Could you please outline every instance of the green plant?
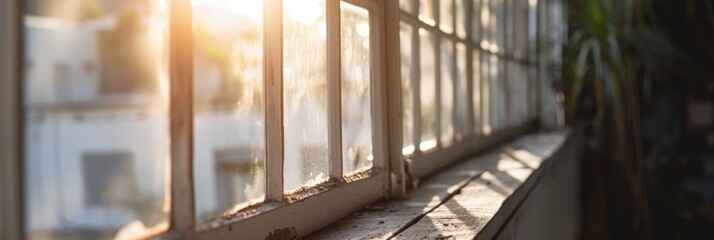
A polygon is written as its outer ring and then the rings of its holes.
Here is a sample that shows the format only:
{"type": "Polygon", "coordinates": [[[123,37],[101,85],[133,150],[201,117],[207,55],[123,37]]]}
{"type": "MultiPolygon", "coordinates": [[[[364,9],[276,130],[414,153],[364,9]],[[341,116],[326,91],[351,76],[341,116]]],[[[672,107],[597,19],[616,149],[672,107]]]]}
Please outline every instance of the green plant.
{"type": "Polygon", "coordinates": [[[596,150],[609,153],[609,159],[602,164],[609,164],[610,173],[608,181],[616,182],[614,191],[620,220],[633,234],[644,236],[647,230],[648,203],[646,196],[643,144],[641,129],[641,89],[647,89],[656,78],[658,69],[688,61],[685,56],[674,47],[657,28],[652,19],[652,0],[568,0],[568,5],[570,30],[563,63],[565,76],[563,84],[569,94],[567,105],[572,115],[578,112],[583,89],[592,90],[595,104],[595,115],[592,121],[594,130],[590,140],[596,150]]]}

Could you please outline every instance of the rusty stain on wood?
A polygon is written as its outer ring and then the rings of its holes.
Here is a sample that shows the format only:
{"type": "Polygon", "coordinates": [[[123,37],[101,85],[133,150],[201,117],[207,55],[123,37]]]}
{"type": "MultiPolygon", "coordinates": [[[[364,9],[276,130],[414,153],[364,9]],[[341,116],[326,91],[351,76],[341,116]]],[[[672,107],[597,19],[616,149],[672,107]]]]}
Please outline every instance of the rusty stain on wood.
{"type": "Polygon", "coordinates": [[[297,232],[295,228],[296,227],[287,227],[285,228],[277,229],[270,233],[269,234],[265,239],[268,240],[292,240],[297,239],[297,232]]]}

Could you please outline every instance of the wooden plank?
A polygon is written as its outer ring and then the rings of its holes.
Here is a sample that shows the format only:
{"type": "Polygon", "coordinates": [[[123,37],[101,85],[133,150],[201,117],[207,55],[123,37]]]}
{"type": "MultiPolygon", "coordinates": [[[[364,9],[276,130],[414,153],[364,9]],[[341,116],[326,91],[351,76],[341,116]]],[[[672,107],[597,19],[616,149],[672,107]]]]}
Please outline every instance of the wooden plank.
{"type": "Polygon", "coordinates": [[[340,0],[326,0],[326,7],[327,59],[327,98],[328,130],[328,137],[329,149],[328,147],[329,174],[331,178],[343,178],[342,145],[342,121],[341,98],[341,38],[341,23],[340,0]]]}
{"type": "Polygon", "coordinates": [[[265,239],[271,233],[282,230],[294,231],[296,239],[300,239],[344,217],[366,205],[378,200],[384,196],[383,189],[374,187],[383,185],[384,178],[383,173],[377,173],[376,175],[349,183],[345,183],[332,189],[316,194],[302,200],[288,204],[278,203],[268,203],[248,216],[231,218],[215,222],[196,233],[195,239],[265,239]],[[359,193],[359,197],[355,197],[355,193],[359,193]]]}
{"type": "Polygon", "coordinates": [[[193,82],[192,53],[192,30],[185,27],[192,24],[191,7],[188,1],[173,1],[169,3],[170,14],[170,33],[169,37],[170,53],[169,66],[170,70],[169,131],[170,144],[169,149],[171,158],[170,171],[170,197],[169,226],[172,231],[179,232],[189,232],[193,230],[195,221],[193,181],[193,112],[192,108],[193,104],[192,91],[193,82]]]}
{"type": "Polygon", "coordinates": [[[310,236],[313,239],[384,239],[388,238],[412,221],[437,206],[450,195],[483,172],[478,169],[484,169],[489,165],[494,165],[498,159],[498,155],[490,154],[484,156],[477,161],[464,162],[463,165],[455,166],[444,172],[436,175],[421,183],[417,190],[408,192],[405,200],[381,202],[353,214],[341,221],[332,225],[327,229],[310,236]]]}
{"type": "Polygon", "coordinates": [[[438,207],[424,217],[420,221],[397,236],[398,239],[420,239],[424,238],[435,239],[439,237],[454,237],[454,239],[473,239],[492,218],[502,206],[505,199],[512,194],[533,171],[526,168],[517,170],[497,171],[489,171],[485,173],[478,179],[468,184],[461,192],[438,207]]]}
{"type": "Polygon", "coordinates": [[[554,152],[562,146],[564,138],[550,135],[535,137],[530,136],[520,140],[522,146],[516,149],[508,147],[504,149],[498,163],[478,178],[467,185],[456,195],[435,209],[411,227],[396,237],[405,239],[451,237],[458,239],[471,239],[479,235],[485,239],[489,239],[507,219],[537,183],[543,170],[538,170],[543,162],[552,157],[554,152]],[[520,188],[524,190],[515,191],[520,188]],[[488,226],[492,228],[484,229],[488,226]]]}
{"type": "Polygon", "coordinates": [[[533,175],[545,160],[551,157],[560,148],[567,133],[560,132],[553,134],[539,134],[523,137],[479,156],[458,164],[425,180],[418,189],[408,192],[406,200],[383,202],[364,209],[312,235],[308,239],[388,239],[400,230],[404,230],[395,237],[399,239],[417,239],[453,235],[460,239],[464,237],[473,237],[487,225],[486,223],[493,220],[499,211],[508,212],[502,209],[513,209],[517,199],[523,199],[525,191],[515,191],[529,182],[533,175]]]}
{"type": "Polygon", "coordinates": [[[25,220],[23,212],[24,206],[23,178],[22,149],[23,138],[22,133],[23,126],[22,121],[21,92],[22,67],[23,31],[22,18],[24,11],[22,1],[14,0],[0,1],[0,32],[4,33],[0,35],[0,112],[5,117],[0,117],[0,190],[2,194],[0,198],[0,239],[24,239],[25,220]]]}
{"type": "Polygon", "coordinates": [[[283,22],[282,7],[282,0],[266,0],[264,4],[264,45],[263,49],[264,57],[265,105],[266,160],[266,200],[281,200],[284,191],[283,172],[284,147],[283,104],[283,33],[282,26],[283,22]]]}

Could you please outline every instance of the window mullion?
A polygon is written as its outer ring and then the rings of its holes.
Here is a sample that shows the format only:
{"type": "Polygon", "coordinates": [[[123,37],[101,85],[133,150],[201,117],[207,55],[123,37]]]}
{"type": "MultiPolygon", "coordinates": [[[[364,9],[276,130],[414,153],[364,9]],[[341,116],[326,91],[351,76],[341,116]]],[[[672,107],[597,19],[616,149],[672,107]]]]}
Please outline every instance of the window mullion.
{"type": "Polygon", "coordinates": [[[474,1],[466,1],[463,7],[465,8],[459,11],[466,11],[464,14],[464,27],[466,30],[466,42],[465,46],[466,56],[466,62],[464,67],[466,67],[466,81],[467,85],[465,86],[467,90],[466,100],[467,108],[467,127],[466,136],[471,136],[476,134],[475,127],[476,111],[474,103],[474,86],[473,55],[473,32],[471,31],[474,17],[473,8],[474,1]]]}
{"type": "Polygon", "coordinates": [[[341,178],[343,174],[342,157],[342,133],[341,84],[341,60],[340,56],[341,52],[340,11],[340,0],[326,0],[326,6],[327,10],[326,14],[327,52],[327,85],[328,89],[327,93],[328,115],[328,140],[329,148],[328,152],[329,170],[330,178],[341,178]]]}
{"type": "MultiPolygon", "coordinates": [[[[388,122],[388,135],[389,139],[387,165],[390,168],[388,176],[390,185],[390,192],[389,196],[392,198],[403,198],[406,194],[406,179],[405,166],[402,153],[404,124],[402,112],[403,108],[402,100],[403,88],[401,79],[401,64],[400,27],[400,14],[399,6],[397,1],[384,1],[383,5],[385,9],[382,13],[384,23],[383,28],[379,32],[385,35],[380,41],[385,44],[376,52],[383,52],[385,63],[382,71],[381,64],[375,65],[375,69],[378,73],[387,72],[386,79],[392,79],[392,81],[378,81],[381,82],[386,82],[386,95],[388,103],[388,113],[386,117],[388,122]]],[[[417,13],[416,8],[417,0],[411,0],[413,12],[417,13]]]]}
{"type": "Polygon", "coordinates": [[[170,48],[169,55],[170,80],[169,85],[170,92],[169,113],[170,127],[169,131],[170,143],[169,147],[170,155],[170,230],[181,232],[193,230],[195,220],[193,178],[193,103],[192,88],[193,84],[192,49],[192,12],[189,0],[169,1],[169,44],[170,48]]]}
{"type": "Polygon", "coordinates": [[[266,164],[266,200],[280,200],[284,192],[283,170],[284,166],[284,136],[283,113],[283,12],[282,0],[265,0],[264,5],[264,60],[265,102],[266,164]]]}
{"type": "Polygon", "coordinates": [[[22,1],[15,0],[0,1],[0,33],[0,60],[0,111],[5,117],[0,118],[0,191],[2,191],[0,202],[0,239],[24,239],[24,204],[23,182],[22,145],[23,141],[22,132],[21,96],[22,62],[22,41],[23,35],[22,18],[23,10],[22,1]]]}
{"type": "Polygon", "coordinates": [[[420,65],[421,60],[419,29],[418,27],[414,27],[412,34],[412,65],[410,69],[411,73],[411,86],[413,86],[413,94],[412,98],[413,102],[412,104],[413,110],[413,141],[415,149],[413,154],[418,155],[421,151],[420,146],[422,133],[421,104],[420,78],[421,74],[420,68],[421,64],[420,65]]]}

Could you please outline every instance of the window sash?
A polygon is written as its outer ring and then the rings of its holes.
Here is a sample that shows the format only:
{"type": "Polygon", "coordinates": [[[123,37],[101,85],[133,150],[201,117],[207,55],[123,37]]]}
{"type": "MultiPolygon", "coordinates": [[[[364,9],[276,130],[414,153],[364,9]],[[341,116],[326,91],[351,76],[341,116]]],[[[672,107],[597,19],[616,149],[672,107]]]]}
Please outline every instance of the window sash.
{"type": "MultiPolygon", "coordinates": [[[[283,99],[284,93],[283,76],[283,0],[265,0],[264,5],[264,62],[266,138],[266,202],[250,208],[244,211],[258,210],[259,214],[250,214],[246,217],[234,217],[229,220],[218,219],[205,224],[193,223],[200,235],[210,238],[217,235],[232,234],[243,237],[252,234],[261,239],[275,228],[276,224],[264,224],[264,219],[276,220],[281,219],[290,220],[288,226],[295,226],[299,233],[312,232],[328,224],[361,207],[385,196],[388,185],[386,170],[387,162],[387,135],[386,80],[384,82],[381,49],[383,13],[379,11],[382,5],[379,1],[369,0],[352,0],[342,1],[369,10],[370,24],[371,96],[371,105],[373,113],[372,128],[373,152],[374,158],[373,167],[366,176],[355,180],[343,178],[341,132],[341,100],[340,91],[341,77],[340,0],[326,0],[327,39],[328,133],[329,174],[333,181],[343,182],[328,190],[315,192],[310,190],[290,195],[305,201],[285,203],[284,184],[284,150],[283,99]],[[325,215],[321,220],[310,223],[304,223],[292,216],[296,212],[314,215],[325,215]],[[314,203],[327,200],[342,203],[324,212],[325,206],[314,203]],[[245,230],[235,232],[234,227],[245,230]],[[361,196],[357,198],[349,197],[357,194],[361,196]]],[[[179,212],[187,209],[174,209],[179,212]]]]}
{"type": "Polygon", "coordinates": [[[22,127],[21,100],[21,72],[23,61],[20,49],[22,45],[23,31],[21,26],[22,14],[22,1],[0,1],[0,51],[0,112],[4,117],[0,118],[0,239],[22,239],[24,234],[23,187],[22,154],[22,142],[23,138],[21,132],[22,127]]]}
{"type": "MultiPolygon", "coordinates": [[[[170,95],[170,151],[171,157],[169,190],[169,231],[149,233],[153,235],[177,236],[222,237],[254,235],[261,238],[281,224],[296,227],[300,234],[312,232],[363,206],[386,196],[404,197],[408,176],[415,178],[422,177],[468,154],[530,129],[539,114],[536,110],[523,124],[484,136],[479,125],[471,126],[457,144],[427,152],[414,151],[407,172],[402,154],[401,90],[399,42],[399,23],[404,22],[412,26],[413,47],[419,48],[418,29],[426,29],[442,39],[464,44],[467,52],[467,89],[472,89],[474,76],[482,74],[471,67],[475,58],[492,55],[537,71],[538,79],[542,78],[545,61],[537,49],[528,59],[482,47],[479,38],[497,40],[481,27],[477,37],[472,29],[473,24],[480,24],[480,19],[465,22],[466,36],[457,36],[457,30],[447,34],[439,29],[439,4],[434,4],[435,23],[420,21],[417,15],[399,9],[399,1],[349,0],[344,1],[367,9],[370,15],[372,78],[373,140],[375,161],[368,177],[357,180],[348,180],[331,189],[317,193],[306,193],[307,199],[290,204],[270,202],[283,199],[283,156],[282,19],[282,0],[266,0],[264,14],[264,73],[266,104],[266,202],[256,208],[261,214],[218,221],[198,227],[194,216],[192,112],[192,61],[191,6],[188,0],[169,1],[170,95]],[[320,221],[298,221],[301,216],[316,216],[320,221]],[[441,163],[432,159],[445,159],[441,163]],[[349,197],[357,193],[360,197],[349,197]]],[[[22,77],[23,5],[21,0],[0,1],[0,30],[4,33],[0,37],[0,111],[9,115],[0,119],[0,209],[0,239],[21,239],[24,235],[22,139],[22,77]]],[[[341,145],[339,88],[340,80],[340,61],[333,61],[340,57],[339,0],[327,0],[328,34],[328,103],[329,108],[330,176],[342,179],[341,145]]],[[[485,104],[476,109],[472,100],[474,92],[468,91],[468,123],[483,122],[485,104]]],[[[543,35],[547,20],[545,4],[538,4],[536,16],[536,35],[543,35]]],[[[465,7],[467,20],[481,15],[480,9],[471,4],[482,5],[482,0],[468,1],[465,7]]],[[[414,146],[419,146],[419,128],[415,128],[414,146]]],[[[418,13],[418,0],[411,0],[413,13],[418,13]]],[[[417,49],[412,56],[412,64],[418,64],[419,53],[417,49]]],[[[492,9],[504,0],[490,0],[492,9]]],[[[485,87],[481,87],[480,97],[484,95],[485,87]]],[[[421,126],[416,117],[414,126],[421,126]]],[[[417,103],[414,113],[419,116],[417,103]]],[[[480,84],[486,84],[487,80],[482,78],[480,84]]],[[[535,92],[540,99],[540,89],[535,92]]],[[[497,34],[505,34],[502,28],[497,34]]],[[[511,32],[516,33],[512,25],[511,32]]]]}
{"type": "MultiPolygon", "coordinates": [[[[520,116],[508,110],[509,104],[500,101],[514,101],[525,97],[505,99],[500,92],[489,92],[490,74],[498,74],[495,87],[506,93],[512,92],[508,89],[504,89],[510,69],[516,70],[520,67],[527,69],[535,66],[535,62],[527,60],[525,55],[517,53],[513,42],[520,37],[527,38],[527,32],[516,32],[517,20],[525,21],[515,15],[514,11],[520,6],[526,6],[529,2],[522,0],[483,0],[467,1],[461,9],[452,8],[451,11],[439,11],[440,4],[433,4],[434,21],[419,16],[419,0],[411,0],[411,9],[399,9],[399,23],[411,26],[412,30],[411,53],[410,60],[412,65],[411,78],[412,89],[413,135],[412,143],[416,150],[402,157],[408,160],[408,175],[414,178],[424,177],[450,163],[467,155],[533,128],[538,118],[538,114],[520,116]],[[456,87],[453,94],[454,112],[450,123],[456,132],[448,139],[440,139],[442,116],[436,113],[436,127],[437,143],[435,148],[427,149],[420,149],[422,129],[421,128],[420,85],[421,72],[415,69],[420,63],[420,30],[437,35],[435,61],[437,68],[435,94],[437,112],[441,112],[441,82],[447,80],[440,78],[444,74],[458,75],[458,53],[455,46],[460,44],[465,46],[466,58],[466,89],[474,89],[475,79],[479,78],[480,92],[467,91],[466,114],[468,125],[464,132],[459,132],[459,117],[455,114],[458,100],[456,87]],[[456,11],[465,11],[466,19],[473,19],[465,23],[466,35],[461,35],[456,31],[446,31],[440,27],[443,20],[455,21],[456,11]],[[454,42],[454,49],[450,49],[454,54],[444,55],[440,44],[445,41],[454,42]],[[496,29],[486,28],[481,22],[482,9],[489,14],[489,26],[496,24],[496,29]],[[494,56],[498,61],[493,71],[486,67],[489,63],[482,60],[483,55],[488,60],[494,56]],[[444,61],[455,63],[439,75],[439,66],[444,61]],[[499,127],[492,132],[483,130],[484,124],[491,125],[496,122],[499,127]],[[502,107],[492,108],[494,100],[499,101],[502,107]],[[475,61],[482,65],[476,69],[472,66],[475,61]],[[482,39],[491,44],[486,45],[482,44],[482,39]],[[451,16],[438,16],[445,13],[451,16]],[[482,104],[475,107],[474,102],[482,104]],[[442,59],[446,55],[451,59],[442,59]],[[503,121],[509,124],[499,124],[503,121]],[[523,36],[514,36],[518,33],[523,36]],[[494,122],[496,116],[498,121],[494,122]]],[[[525,75],[519,76],[520,80],[510,77],[511,81],[521,81],[525,75]]],[[[536,94],[533,90],[525,94],[536,94]]],[[[457,87],[455,81],[452,86],[457,87]]]]}
{"type": "MultiPolygon", "coordinates": [[[[259,209],[260,214],[247,217],[237,217],[229,222],[240,222],[240,226],[251,226],[251,222],[272,215],[280,216],[280,212],[310,209],[309,205],[301,202],[289,204],[281,203],[284,199],[284,135],[283,98],[284,94],[283,73],[283,0],[265,0],[264,5],[264,62],[266,138],[266,203],[245,210],[259,209]]],[[[388,182],[385,170],[387,157],[386,140],[387,136],[385,99],[386,91],[382,75],[382,56],[379,55],[381,47],[381,24],[380,2],[371,0],[351,0],[346,2],[367,9],[370,16],[370,58],[372,66],[371,101],[373,114],[372,127],[374,150],[374,165],[368,176],[356,182],[349,181],[329,190],[323,194],[330,196],[332,191],[348,191],[352,194],[367,193],[366,197],[356,199],[360,204],[350,208],[358,207],[385,196],[388,182]],[[363,189],[356,191],[340,189],[363,188],[371,185],[373,189],[363,189]],[[367,186],[364,182],[371,182],[367,186]]],[[[327,15],[327,51],[328,114],[329,172],[331,179],[335,179],[339,182],[344,182],[342,163],[341,110],[340,87],[341,81],[340,42],[340,0],[326,0],[327,15]]],[[[223,227],[213,228],[216,224],[221,225],[226,222],[219,219],[205,224],[193,223],[201,232],[209,234],[213,232],[220,233],[223,227]]],[[[297,193],[297,198],[308,198],[307,202],[322,195],[309,191],[297,193]]],[[[349,200],[344,196],[331,196],[345,202],[349,208],[349,200]]],[[[264,234],[254,226],[247,229],[264,234]]],[[[337,212],[350,213],[346,209],[337,212]]],[[[178,211],[187,211],[184,209],[174,209],[178,211]]],[[[315,212],[323,209],[314,209],[315,212]]],[[[293,225],[299,225],[296,221],[293,225]]]]}

